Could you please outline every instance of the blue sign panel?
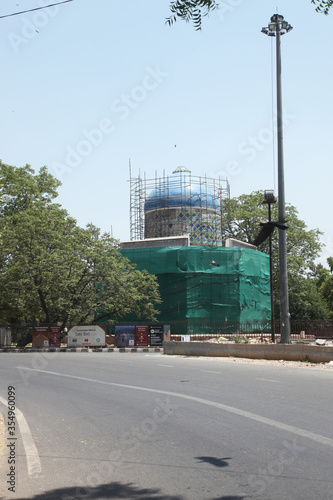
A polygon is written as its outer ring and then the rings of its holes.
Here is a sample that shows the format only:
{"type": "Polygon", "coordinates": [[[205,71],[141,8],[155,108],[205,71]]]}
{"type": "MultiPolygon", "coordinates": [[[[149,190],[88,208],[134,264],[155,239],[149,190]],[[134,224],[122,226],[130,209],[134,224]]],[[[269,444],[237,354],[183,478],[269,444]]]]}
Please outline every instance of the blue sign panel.
{"type": "Polygon", "coordinates": [[[125,347],[134,346],[135,344],[135,326],[133,325],[129,325],[125,326],[119,325],[121,326],[115,326],[115,346],[118,347],[125,347]]]}

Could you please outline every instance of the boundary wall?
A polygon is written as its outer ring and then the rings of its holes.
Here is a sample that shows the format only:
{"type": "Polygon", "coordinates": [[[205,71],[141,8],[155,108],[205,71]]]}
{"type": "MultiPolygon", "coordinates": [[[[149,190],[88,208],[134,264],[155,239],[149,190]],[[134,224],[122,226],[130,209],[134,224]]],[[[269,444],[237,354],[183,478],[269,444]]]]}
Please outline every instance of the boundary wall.
{"type": "Polygon", "coordinates": [[[163,344],[164,354],[169,355],[201,356],[218,357],[236,357],[256,359],[296,361],[325,362],[333,361],[333,346],[313,346],[302,344],[217,344],[206,342],[180,342],[168,341],[163,344]]]}

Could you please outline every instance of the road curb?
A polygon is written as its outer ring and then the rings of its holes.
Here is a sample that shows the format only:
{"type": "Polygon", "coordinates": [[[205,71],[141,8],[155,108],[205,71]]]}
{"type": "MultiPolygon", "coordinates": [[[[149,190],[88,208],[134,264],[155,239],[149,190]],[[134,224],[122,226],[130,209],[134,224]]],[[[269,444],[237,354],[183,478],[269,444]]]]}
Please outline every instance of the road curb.
{"type": "Polygon", "coordinates": [[[29,353],[52,352],[100,352],[125,353],[123,352],[130,353],[142,352],[147,353],[158,352],[163,353],[163,348],[25,348],[1,348],[0,352],[13,353],[29,353]]]}

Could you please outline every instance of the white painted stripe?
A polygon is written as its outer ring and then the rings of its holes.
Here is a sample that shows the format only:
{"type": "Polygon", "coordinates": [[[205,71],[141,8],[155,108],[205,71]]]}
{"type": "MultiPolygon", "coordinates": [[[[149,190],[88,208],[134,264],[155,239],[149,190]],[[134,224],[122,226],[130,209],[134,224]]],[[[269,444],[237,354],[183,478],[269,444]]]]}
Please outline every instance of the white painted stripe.
{"type": "Polygon", "coordinates": [[[216,371],[204,370],[202,369],[201,371],[206,373],[217,374],[221,374],[221,372],[216,371]]]}
{"type": "Polygon", "coordinates": [[[197,397],[169,391],[116,383],[87,378],[78,376],[43,370],[28,368],[21,366],[16,366],[17,369],[37,372],[45,374],[74,379],[116,387],[124,388],[166,395],[184,399],[221,409],[228,412],[271,426],[281,430],[289,432],[325,445],[329,446],[333,448],[333,439],[287,424],[233,407],[212,401],[197,397]]]}
{"type": "Polygon", "coordinates": [[[158,363],[156,363],[156,366],[169,367],[173,367],[173,365],[169,365],[158,363]]]}
{"type": "Polygon", "coordinates": [[[268,381],[268,382],[281,383],[278,381],[264,378],[257,378],[257,380],[268,381]]]}
{"type": "MultiPolygon", "coordinates": [[[[36,478],[41,474],[42,468],[40,459],[37,448],[34,441],[28,424],[22,412],[16,407],[15,412],[16,420],[18,424],[24,448],[26,457],[28,472],[29,476],[36,478]]],[[[0,402],[7,406],[7,401],[0,396],[0,402]]]]}

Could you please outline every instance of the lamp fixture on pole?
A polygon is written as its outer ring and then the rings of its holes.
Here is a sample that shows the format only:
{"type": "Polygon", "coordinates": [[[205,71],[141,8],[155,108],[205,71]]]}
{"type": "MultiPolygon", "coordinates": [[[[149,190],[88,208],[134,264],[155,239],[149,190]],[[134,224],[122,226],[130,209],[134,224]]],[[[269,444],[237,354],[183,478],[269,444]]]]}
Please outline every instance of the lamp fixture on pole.
{"type": "Polygon", "coordinates": [[[281,59],[280,36],[288,32],[293,29],[291,25],[285,21],[283,16],[275,13],[271,18],[268,27],[262,28],[261,32],[269,36],[274,36],[276,39],[276,68],[277,90],[277,134],[278,156],[278,205],[279,241],[279,277],[280,299],[280,329],[281,337],[280,342],[286,344],[290,344],[290,321],[289,308],[288,285],[287,262],[286,232],[283,228],[286,222],[285,209],[284,165],[283,160],[283,131],[282,108],[281,64],[281,59]]]}

